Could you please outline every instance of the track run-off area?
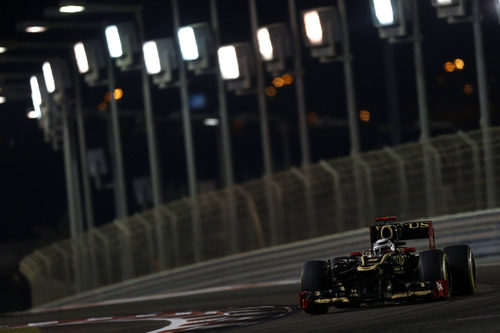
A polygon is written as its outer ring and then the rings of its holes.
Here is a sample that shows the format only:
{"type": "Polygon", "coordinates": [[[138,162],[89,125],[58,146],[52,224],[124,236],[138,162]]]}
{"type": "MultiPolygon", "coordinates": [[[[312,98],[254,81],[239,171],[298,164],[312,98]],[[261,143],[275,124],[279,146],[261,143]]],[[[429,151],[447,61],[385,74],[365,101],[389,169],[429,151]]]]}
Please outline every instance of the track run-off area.
{"type": "MultiPolygon", "coordinates": [[[[369,243],[369,234],[365,228],[253,251],[166,271],[75,295],[36,307],[26,312],[0,315],[0,332],[70,332],[109,332],[148,333],[197,331],[202,332],[371,332],[500,332],[500,209],[495,209],[433,218],[438,248],[459,244],[469,244],[476,256],[478,293],[467,296],[456,295],[445,301],[420,301],[401,304],[339,309],[332,308],[326,315],[308,315],[298,308],[299,279],[302,264],[307,260],[347,255],[354,249],[364,249],[369,243]]],[[[416,240],[416,248],[427,248],[426,240],[416,240]]]]}
{"type": "Polygon", "coordinates": [[[479,292],[470,296],[456,296],[444,301],[422,301],[393,305],[383,305],[340,310],[331,307],[329,314],[315,316],[306,314],[297,308],[298,281],[289,281],[233,287],[215,288],[168,295],[126,299],[89,304],[77,304],[51,309],[4,315],[0,316],[0,332],[111,332],[150,333],[194,331],[214,332],[218,331],[245,332],[349,332],[357,331],[384,332],[388,330],[400,332],[500,332],[500,263],[491,260],[478,260],[478,274],[479,292]]]}

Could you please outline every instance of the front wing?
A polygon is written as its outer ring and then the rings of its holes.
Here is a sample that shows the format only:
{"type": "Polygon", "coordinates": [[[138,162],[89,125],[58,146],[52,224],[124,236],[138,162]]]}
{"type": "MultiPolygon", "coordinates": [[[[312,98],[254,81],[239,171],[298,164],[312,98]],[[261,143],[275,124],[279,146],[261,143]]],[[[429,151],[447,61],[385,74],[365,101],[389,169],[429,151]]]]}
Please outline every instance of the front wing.
{"type": "Polygon", "coordinates": [[[448,281],[444,280],[439,280],[435,282],[413,283],[407,285],[406,291],[402,292],[394,293],[389,297],[369,298],[364,298],[358,294],[356,290],[346,290],[342,288],[338,290],[308,291],[301,291],[299,294],[299,307],[305,310],[312,304],[322,304],[348,306],[358,305],[362,303],[365,303],[381,301],[387,302],[396,301],[404,299],[425,298],[434,299],[447,299],[450,295],[448,281]]]}

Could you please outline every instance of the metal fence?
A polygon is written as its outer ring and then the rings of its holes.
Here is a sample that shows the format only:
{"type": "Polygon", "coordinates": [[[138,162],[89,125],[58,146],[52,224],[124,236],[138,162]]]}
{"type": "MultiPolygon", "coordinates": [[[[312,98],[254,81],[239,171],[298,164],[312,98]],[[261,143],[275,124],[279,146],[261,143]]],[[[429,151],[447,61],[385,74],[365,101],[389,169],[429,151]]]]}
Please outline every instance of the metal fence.
{"type": "MultiPolygon", "coordinates": [[[[335,159],[300,168],[295,168],[229,188],[171,202],[155,209],[107,224],[89,231],[78,239],[62,241],[37,250],[25,257],[19,265],[31,284],[33,305],[38,305],[52,300],[159,271],[232,254],[362,227],[372,223],[374,217],[389,214],[409,218],[458,213],[486,208],[486,181],[484,175],[482,137],[479,131],[437,137],[427,142],[412,143],[362,154],[358,156],[335,159]],[[430,183],[425,181],[424,156],[428,156],[430,183]]],[[[495,175],[500,175],[500,127],[491,130],[495,175]]]]}

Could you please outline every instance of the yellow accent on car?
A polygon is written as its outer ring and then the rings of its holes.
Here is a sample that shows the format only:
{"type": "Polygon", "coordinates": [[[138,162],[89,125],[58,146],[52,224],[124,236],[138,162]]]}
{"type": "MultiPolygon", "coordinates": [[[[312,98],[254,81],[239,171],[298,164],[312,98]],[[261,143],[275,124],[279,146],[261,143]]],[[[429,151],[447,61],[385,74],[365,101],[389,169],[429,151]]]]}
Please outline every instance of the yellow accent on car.
{"type": "MultiPolygon", "coordinates": [[[[383,263],[385,260],[390,254],[391,253],[386,253],[381,259],[375,263],[370,265],[366,265],[364,258],[362,256],[362,264],[359,266],[357,268],[358,271],[368,271],[373,270],[383,263]]],[[[373,259],[369,259],[368,262],[369,263],[373,259]]],[[[379,258],[374,258],[374,259],[378,259],[379,258]]]]}
{"type": "Polygon", "coordinates": [[[332,298],[322,298],[314,300],[313,302],[317,304],[326,304],[335,302],[339,302],[348,303],[349,301],[350,300],[346,297],[336,297],[332,298]]]}
{"type": "Polygon", "coordinates": [[[406,297],[415,296],[423,296],[427,295],[432,294],[432,290],[426,290],[422,291],[411,291],[404,293],[398,293],[393,295],[392,298],[393,299],[406,298],[406,297]]]}
{"type": "Polygon", "coordinates": [[[349,301],[350,300],[346,297],[340,297],[336,298],[332,298],[332,302],[341,302],[348,303],[349,301]]]}
{"type": "Polygon", "coordinates": [[[331,299],[327,298],[323,299],[318,299],[314,300],[314,303],[319,304],[326,304],[331,303],[331,299]]]}

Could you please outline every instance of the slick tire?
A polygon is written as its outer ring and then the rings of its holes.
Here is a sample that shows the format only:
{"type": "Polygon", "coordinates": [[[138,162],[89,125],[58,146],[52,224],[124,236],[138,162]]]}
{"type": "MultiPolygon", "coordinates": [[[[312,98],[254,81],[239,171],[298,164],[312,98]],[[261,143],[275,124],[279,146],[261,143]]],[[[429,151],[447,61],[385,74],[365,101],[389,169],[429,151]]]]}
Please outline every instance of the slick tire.
{"type": "MultiPolygon", "coordinates": [[[[302,269],[301,280],[301,290],[311,292],[319,291],[329,289],[328,278],[328,265],[326,261],[318,260],[309,261],[304,264],[302,269]]],[[[308,308],[303,310],[306,312],[312,314],[322,314],[327,313],[329,308],[328,304],[309,304],[308,308]]]]}
{"type": "Polygon", "coordinates": [[[471,294],[475,293],[477,289],[476,268],[473,254],[470,248],[466,245],[456,245],[444,248],[444,252],[447,256],[452,278],[452,284],[451,288],[453,293],[462,294],[471,294]]]}
{"type": "Polygon", "coordinates": [[[452,284],[452,280],[451,273],[449,267],[448,260],[445,253],[441,250],[430,250],[426,251],[420,252],[419,261],[420,281],[425,282],[435,282],[441,280],[447,281],[449,288],[452,284]]]}

